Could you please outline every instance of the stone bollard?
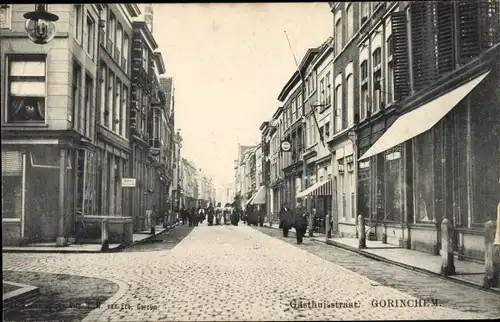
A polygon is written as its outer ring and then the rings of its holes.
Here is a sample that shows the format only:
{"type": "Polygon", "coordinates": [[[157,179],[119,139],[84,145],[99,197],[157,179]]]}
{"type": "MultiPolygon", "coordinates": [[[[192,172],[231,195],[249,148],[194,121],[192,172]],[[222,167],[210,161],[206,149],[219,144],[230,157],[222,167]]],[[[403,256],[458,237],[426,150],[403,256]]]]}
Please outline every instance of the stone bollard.
{"type": "Polygon", "coordinates": [[[382,243],[385,244],[387,244],[387,225],[385,224],[384,223],[383,228],[382,243]]]}
{"type": "Polygon", "coordinates": [[[101,223],[101,242],[102,248],[101,246],[101,251],[109,251],[109,230],[108,219],[106,218],[104,218],[101,223]]]}
{"type": "Polygon", "coordinates": [[[325,237],[326,235],[325,239],[331,238],[331,231],[330,220],[330,216],[328,213],[325,217],[325,237]]]}
{"type": "Polygon", "coordinates": [[[495,227],[492,221],[488,221],[485,225],[485,269],[484,282],[483,284],[484,288],[489,288],[498,286],[499,272],[500,266],[498,253],[496,248],[494,244],[495,231],[495,227]]]}
{"type": "Polygon", "coordinates": [[[365,223],[363,215],[359,215],[358,218],[358,234],[359,238],[358,241],[359,243],[358,248],[361,249],[366,248],[366,240],[365,227],[365,223]]]}
{"type": "Polygon", "coordinates": [[[451,224],[448,219],[444,218],[442,222],[441,227],[441,254],[442,258],[441,275],[443,276],[447,276],[455,274],[454,257],[453,252],[453,248],[451,240],[451,224]]]}

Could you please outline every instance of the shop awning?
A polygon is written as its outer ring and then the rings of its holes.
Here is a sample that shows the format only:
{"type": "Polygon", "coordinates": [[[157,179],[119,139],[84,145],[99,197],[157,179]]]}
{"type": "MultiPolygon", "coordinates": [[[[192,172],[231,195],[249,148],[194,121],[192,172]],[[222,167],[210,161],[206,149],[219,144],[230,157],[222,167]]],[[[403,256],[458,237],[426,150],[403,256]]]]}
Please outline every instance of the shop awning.
{"type": "Polygon", "coordinates": [[[257,192],[252,198],[250,202],[250,204],[265,204],[266,202],[266,186],[261,186],[257,192]]]}
{"type": "Polygon", "coordinates": [[[327,180],[325,181],[321,181],[316,183],[302,191],[296,195],[296,198],[300,198],[311,195],[316,196],[325,196],[332,195],[333,191],[333,184],[331,180],[327,180]]]}
{"type": "Polygon", "coordinates": [[[421,134],[429,130],[445,116],[449,112],[485,78],[490,72],[490,70],[465,84],[427,103],[422,106],[399,117],[387,130],[358,160],[362,160],[378,154],[421,134]]]}

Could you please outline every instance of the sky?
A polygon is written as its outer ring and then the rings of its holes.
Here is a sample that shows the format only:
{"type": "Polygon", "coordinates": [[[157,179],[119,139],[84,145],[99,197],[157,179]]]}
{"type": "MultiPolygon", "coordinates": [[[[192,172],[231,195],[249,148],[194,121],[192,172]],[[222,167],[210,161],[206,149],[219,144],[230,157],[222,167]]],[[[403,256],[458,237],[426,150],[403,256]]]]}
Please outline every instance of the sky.
{"type": "MultiPolygon", "coordinates": [[[[175,89],[176,128],[181,129],[183,144],[181,154],[212,178],[216,188],[223,184],[234,181],[234,161],[237,157],[238,143],[245,145],[258,144],[260,140],[259,126],[265,121],[269,120],[280,105],[278,95],[297,67],[285,34],[285,30],[298,63],[308,49],[320,45],[331,35],[333,18],[327,2],[319,3],[268,3],[154,4],[153,32],[166,65],[166,76],[173,77],[175,89]]],[[[139,4],[140,9],[144,13],[144,4],[139,4]]]]}

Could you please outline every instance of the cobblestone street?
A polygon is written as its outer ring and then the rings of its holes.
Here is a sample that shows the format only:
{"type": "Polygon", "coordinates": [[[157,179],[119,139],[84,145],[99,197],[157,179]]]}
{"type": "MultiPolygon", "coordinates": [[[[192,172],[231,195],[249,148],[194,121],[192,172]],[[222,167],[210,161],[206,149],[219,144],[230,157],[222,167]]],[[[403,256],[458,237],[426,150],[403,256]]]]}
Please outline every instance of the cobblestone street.
{"type": "MultiPolygon", "coordinates": [[[[100,254],[4,254],[4,270],[58,273],[104,278],[119,285],[119,290],[99,308],[91,312],[84,320],[91,321],[222,320],[311,320],[372,319],[376,320],[397,319],[464,319],[493,317],[485,312],[465,312],[445,307],[389,307],[374,306],[372,301],[391,300],[415,300],[414,295],[385,285],[384,280],[373,281],[345,267],[344,263],[336,264],[317,256],[308,250],[318,246],[307,240],[301,248],[260,232],[263,228],[256,229],[246,226],[217,226],[209,227],[205,225],[193,228],[190,234],[170,250],[100,254]],[[293,300],[302,301],[312,300],[318,303],[346,302],[353,303],[351,308],[292,308],[290,304],[293,300]]],[[[442,286],[437,283],[436,291],[426,288],[428,292],[420,295],[442,301],[439,291],[442,286]]],[[[415,274],[407,271],[388,271],[384,274],[393,275],[415,274]]],[[[490,304],[491,295],[484,293],[486,306],[490,304]]],[[[372,267],[373,261],[364,260],[365,267],[372,267]]],[[[330,250],[335,251],[333,247],[324,245],[330,250]]],[[[467,294],[475,294],[469,289],[467,294]]]]}

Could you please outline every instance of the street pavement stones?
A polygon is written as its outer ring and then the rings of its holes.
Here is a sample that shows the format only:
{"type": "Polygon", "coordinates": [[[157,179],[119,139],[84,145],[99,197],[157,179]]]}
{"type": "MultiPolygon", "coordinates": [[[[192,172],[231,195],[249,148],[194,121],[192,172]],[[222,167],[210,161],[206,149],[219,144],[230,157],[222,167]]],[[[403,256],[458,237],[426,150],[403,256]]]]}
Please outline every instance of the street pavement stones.
{"type": "Polygon", "coordinates": [[[485,314],[464,312],[444,307],[391,308],[372,307],[372,300],[416,300],[414,296],[380,284],[337,264],[330,262],[281,240],[268,236],[251,227],[245,226],[209,226],[203,225],[193,229],[190,234],[170,250],[147,252],[129,252],[98,254],[40,254],[10,253],[4,254],[4,270],[10,270],[61,273],[104,278],[120,285],[120,290],[101,306],[86,317],[85,321],[115,321],[198,320],[202,321],[219,320],[331,320],[355,319],[374,320],[397,319],[453,319],[486,318],[485,314]],[[341,301],[360,304],[358,308],[291,308],[291,300],[314,301],[318,303],[341,301]]]}
{"type": "Polygon", "coordinates": [[[394,288],[419,298],[437,298],[443,306],[470,312],[476,312],[485,314],[491,318],[500,318],[500,299],[499,295],[435,276],[411,270],[379,261],[369,259],[357,253],[316,241],[307,240],[303,245],[296,245],[295,236],[283,237],[280,230],[256,227],[255,229],[300,248],[310,253],[341,266],[349,270],[370,278],[373,282],[394,288]]]}

